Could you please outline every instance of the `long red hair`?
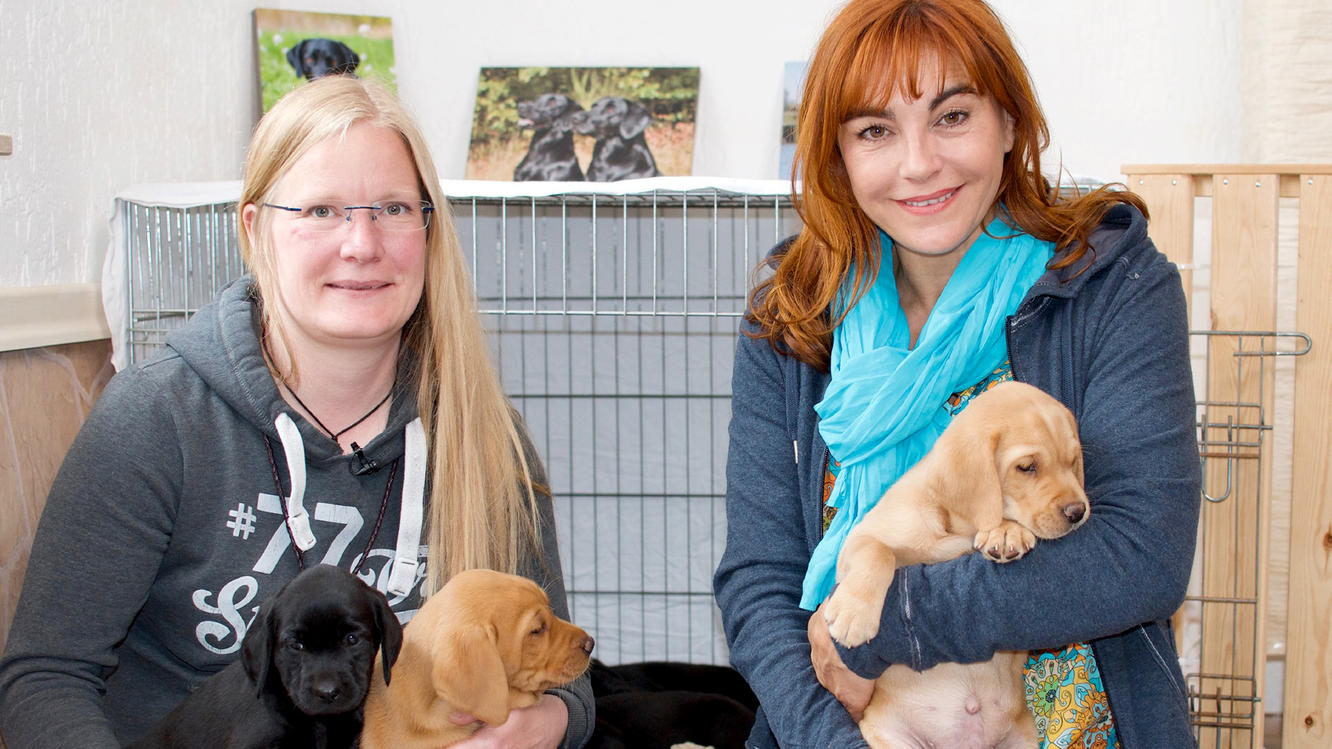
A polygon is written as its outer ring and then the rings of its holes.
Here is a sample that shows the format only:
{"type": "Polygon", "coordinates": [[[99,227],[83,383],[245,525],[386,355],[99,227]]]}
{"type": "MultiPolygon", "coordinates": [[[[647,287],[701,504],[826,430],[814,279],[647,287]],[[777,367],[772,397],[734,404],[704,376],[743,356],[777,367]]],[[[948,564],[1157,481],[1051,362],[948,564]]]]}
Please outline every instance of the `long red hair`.
{"type": "Polygon", "coordinates": [[[804,362],[827,371],[833,330],[840,321],[830,313],[833,301],[854,267],[851,302],[861,295],[878,272],[879,253],[878,228],[857,205],[837,143],[839,126],[856,111],[885,109],[898,88],[909,98],[919,98],[922,61],[931,55],[942,71],[951,63],[960,65],[979,94],[992,97],[1013,120],[1014,144],[1004,161],[997,198],[1017,228],[1057,246],[1052,268],[1074,264],[1088,251],[1087,237],[1113,205],[1127,202],[1146,214],[1145,203],[1129,191],[1105,187],[1065,200],[1040,172],[1040,155],[1049,143],[1049,132],[1028,72],[1000,19],[983,0],[850,0],[826,29],[809,64],[799,112],[793,174],[793,199],[805,227],[780,256],[764,262],[774,267],[774,274],[758,283],[751,295],[749,316],[773,345],[804,362]]]}

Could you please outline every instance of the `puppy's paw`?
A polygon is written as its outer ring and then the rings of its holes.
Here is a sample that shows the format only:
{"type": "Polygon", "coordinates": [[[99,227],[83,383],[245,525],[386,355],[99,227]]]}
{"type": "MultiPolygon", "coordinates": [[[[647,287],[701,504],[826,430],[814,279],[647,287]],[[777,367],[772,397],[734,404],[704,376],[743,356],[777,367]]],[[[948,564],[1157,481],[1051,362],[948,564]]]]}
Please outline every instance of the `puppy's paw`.
{"type": "Polygon", "coordinates": [[[1005,519],[995,528],[987,531],[981,531],[976,534],[974,548],[993,561],[999,563],[1009,562],[1021,558],[1035,546],[1036,539],[1033,533],[1025,527],[1011,520],[1005,519]]]}
{"type": "Polygon", "coordinates": [[[880,616],[886,594],[886,588],[876,591],[876,586],[858,583],[854,578],[841,582],[823,606],[823,614],[831,635],[837,642],[847,647],[854,647],[869,641],[878,633],[880,616]]]}

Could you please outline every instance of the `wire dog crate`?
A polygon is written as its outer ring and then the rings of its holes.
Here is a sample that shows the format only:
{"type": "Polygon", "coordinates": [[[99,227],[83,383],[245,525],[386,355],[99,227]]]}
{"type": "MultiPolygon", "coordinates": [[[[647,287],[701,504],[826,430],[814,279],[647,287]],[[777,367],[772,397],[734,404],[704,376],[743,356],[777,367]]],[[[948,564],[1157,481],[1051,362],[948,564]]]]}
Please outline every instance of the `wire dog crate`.
{"type": "Polygon", "coordinates": [[[1313,341],[1304,333],[1219,331],[1195,332],[1195,344],[1203,347],[1207,364],[1198,409],[1198,433],[1204,480],[1198,551],[1187,600],[1176,617],[1177,638],[1190,700],[1190,710],[1200,747],[1261,746],[1262,704],[1265,686],[1263,549],[1237,542],[1268,522],[1261,494],[1270,467],[1272,422],[1269,405],[1276,357],[1302,356],[1310,351],[1313,341]],[[1234,384],[1253,383],[1241,393],[1234,384]]]}
{"type": "MultiPolygon", "coordinates": [[[[459,239],[472,267],[481,310],[503,386],[525,420],[550,475],[571,615],[597,638],[599,658],[609,663],[664,659],[724,664],[728,656],[711,590],[711,576],[725,543],[724,482],[732,357],[751,272],[772,245],[798,229],[786,182],[734,183],[666,178],[639,192],[630,182],[586,192],[517,195],[511,185],[488,185],[500,194],[474,195],[477,183],[445,183],[459,239]]],[[[125,363],[142,360],[241,269],[235,244],[235,201],[193,207],[163,206],[141,195],[120,202],[126,305],[125,363]]]]}
{"type": "MultiPolygon", "coordinates": [[[[469,257],[492,349],[506,392],[524,416],[550,475],[571,615],[597,638],[599,657],[609,663],[662,659],[724,664],[728,655],[711,591],[711,576],[725,543],[724,476],[733,349],[753,268],[772,245],[800,228],[783,182],[704,185],[670,178],[585,192],[518,193],[534,186],[444,183],[463,250],[469,257]],[[477,194],[478,187],[495,187],[499,194],[477,194]]],[[[1236,548],[1233,528],[1257,523],[1253,473],[1266,464],[1264,436],[1271,428],[1263,393],[1236,399],[1202,397],[1198,405],[1199,444],[1207,469],[1199,556],[1188,600],[1176,621],[1196,730],[1204,746],[1246,746],[1262,694],[1261,605],[1260,548],[1236,548]]],[[[121,284],[107,288],[126,305],[121,346],[129,363],[143,358],[228,280],[242,273],[235,242],[235,197],[203,206],[164,206],[140,199],[119,200],[121,284]]],[[[1213,377],[1269,383],[1271,357],[1302,354],[1311,343],[1302,333],[1196,332],[1193,345],[1206,349],[1203,395],[1213,377]]]]}
{"type": "Polygon", "coordinates": [[[733,349],[751,270],[771,245],[797,228],[788,198],[780,194],[757,195],[708,188],[627,194],[576,194],[500,199],[454,195],[453,206],[460,241],[471,257],[480,303],[493,337],[501,379],[545,456],[555,494],[571,612],[597,637],[599,657],[608,662],[667,660],[724,663],[726,650],[711,591],[711,576],[725,544],[724,473],[733,349]]]}

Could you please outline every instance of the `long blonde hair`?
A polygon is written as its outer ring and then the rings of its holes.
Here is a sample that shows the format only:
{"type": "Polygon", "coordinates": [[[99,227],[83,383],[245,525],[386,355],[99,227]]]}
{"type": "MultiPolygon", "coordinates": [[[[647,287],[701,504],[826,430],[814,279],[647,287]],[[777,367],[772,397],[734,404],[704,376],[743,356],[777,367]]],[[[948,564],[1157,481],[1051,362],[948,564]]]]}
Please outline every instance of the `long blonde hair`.
{"type": "MultiPolygon", "coordinates": [[[[427,231],[424,291],[418,306],[404,327],[403,352],[418,384],[417,401],[429,445],[430,482],[427,595],[459,571],[479,567],[517,572],[523,562],[539,557],[540,535],[535,493],[547,491],[533,479],[537,458],[528,455],[515,415],[503,392],[482,332],[475,293],[429,151],[415,121],[391,92],[373,81],[345,76],[327,76],[300,86],[277,102],[256,127],[247,156],[240,205],[262,205],[283,175],[316,143],[340,135],[355,123],[366,122],[398,132],[413,157],[422,195],[437,208],[427,231]]],[[[257,282],[265,332],[280,322],[261,300],[277,298],[269,213],[261,210],[255,223],[255,243],[242,228],[238,233],[242,256],[257,282]]],[[[290,383],[297,372],[273,372],[276,379],[290,383]]]]}

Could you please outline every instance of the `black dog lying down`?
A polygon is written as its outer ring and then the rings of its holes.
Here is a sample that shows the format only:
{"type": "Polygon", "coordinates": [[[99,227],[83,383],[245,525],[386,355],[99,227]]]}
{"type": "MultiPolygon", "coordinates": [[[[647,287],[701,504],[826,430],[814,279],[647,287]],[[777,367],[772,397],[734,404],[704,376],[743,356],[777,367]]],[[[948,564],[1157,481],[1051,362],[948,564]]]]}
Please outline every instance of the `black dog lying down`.
{"type": "Polygon", "coordinates": [[[718,749],[742,749],[754,721],[758,701],[742,677],[730,667],[670,662],[650,662],[608,666],[593,658],[589,671],[596,702],[596,727],[586,749],[667,749],[675,744],[689,742],[718,749]]]}
{"type": "Polygon", "coordinates": [[[227,748],[289,747],[336,748],[357,746],[362,724],[362,708],[370,683],[376,653],[381,651],[386,684],[402,643],[402,628],[383,595],[344,570],[320,564],[301,573],[265,603],[242,641],[242,657],[208,679],[132,747],[227,748]]]}

